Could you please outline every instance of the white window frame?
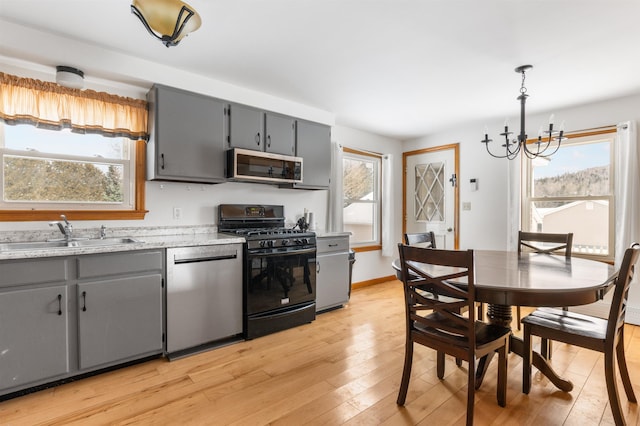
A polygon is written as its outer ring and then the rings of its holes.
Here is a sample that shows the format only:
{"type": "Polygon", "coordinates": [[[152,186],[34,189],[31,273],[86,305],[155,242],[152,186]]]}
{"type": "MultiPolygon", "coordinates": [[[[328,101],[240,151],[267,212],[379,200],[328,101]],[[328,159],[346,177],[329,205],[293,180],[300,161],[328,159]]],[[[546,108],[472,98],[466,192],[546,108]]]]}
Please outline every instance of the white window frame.
{"type": "Polygon", "coordinates": [[[90,211],[134,211],[136,207],[136,156],[135,141],[123,138],[124,149],[123,158],[119,159],[75,155],[12,149],[5,148],[5,140],[6,134],[3,130],[4,123],[0,123],[0,210],[10,211],[15,210],[50,210],[71,211],[75,210],[90,211]],[[40,160],[65,161],[103,165],[115,165],[122,166],[123,174],[122,188],[123,202],[47,202],[35,201],[5,201],[3,192],[4,188],[4,174],[5,156],[12,156],[40,160]]]}
{"type": "MultiPolygon", "coordinates": [[[[360,251],[377,250],[381,249],[382,203],[382,154],[375,153],[348,148],[344,146],[343,156],[343,160],[352,160],[374,162],[374,180],[373,199],[369,200],[353,199],[347,199],[343,192],[343,202],[348,202],[352,204],[371,204],[375,206],[372,228],[373,226],[374,239],[365,241],[357,241],[352,238],[350,242],[355,251],[360,251]]],[[[348,230],[344,221],[344,214],[343,216],[343,229],[348,230]]]]}
{"type": "MultiPolygon", "coordinates": [[[[531,223],[531,212],[530,207],[533,202],[572,201],[608,201],[608,253],[601,254],[576,246],[574,237],[574,246],[572,250],[572,256],[581,257],[604,261],[613,262],[615,255],[615,185],[614,181],[615,171],[615,129],[611,131],[576,133],[569,135],[568,139],[562,142],[562,146],[579,145],[603,142],[610,142],[609,194],[602,195],[590,195],[551,197],[534,197],[531,193],[533,186],[533,169],[532,164],[533,160],[523,156],[522,162],[521,215],[521,226],[523,230],[529,231],[527,224],[531,223]]],[[[538,230],[530,230],[535,232],[538,230]]]]}

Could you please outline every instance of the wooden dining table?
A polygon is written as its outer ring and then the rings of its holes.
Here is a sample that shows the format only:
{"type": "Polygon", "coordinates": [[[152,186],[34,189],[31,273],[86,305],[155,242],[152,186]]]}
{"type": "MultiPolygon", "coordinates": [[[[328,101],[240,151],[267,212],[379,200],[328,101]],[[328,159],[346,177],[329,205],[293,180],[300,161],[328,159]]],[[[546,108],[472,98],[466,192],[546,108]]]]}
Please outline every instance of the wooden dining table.
{"type": "MultiPolygon", "coordinates": [[[[505,251],[474,250],[476,301],[487,303],[487,321],[510,327],[512,319],[512,306],[551,307],[563,307],[583,305],[601,300],[607,292],[614,285],[617,272],[611,264],[577,257],[568,258],[556,255],[505,251]]],[[[567,392],[573,390],[573,384],[558,375],[543,356],[534,351],[532,355],[532,364],[560,389],[567,392]]],[[[479,388],[492,356],[479,361],[475,386],[479,388]]],[[[516,335],[512,335],[510,341],[510,351],[522,356],[524,349],[523,340],[516,335]]],[[[396,258],[392,265],[396,272],[396,276],[401,279],[400,261],[396,258]]],[[[429,272],[430,265],[425,265],[425,271],[429,272]]],[[[465,286],[467,282],[461,281],[460,285],[465,286]]]]}

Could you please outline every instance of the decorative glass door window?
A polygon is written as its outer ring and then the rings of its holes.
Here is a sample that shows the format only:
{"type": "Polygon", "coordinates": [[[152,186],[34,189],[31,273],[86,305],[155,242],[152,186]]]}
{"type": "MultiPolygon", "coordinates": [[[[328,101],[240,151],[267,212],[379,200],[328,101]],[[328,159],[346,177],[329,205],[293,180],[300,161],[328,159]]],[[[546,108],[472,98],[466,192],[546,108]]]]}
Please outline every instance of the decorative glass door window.
{"type": "Polygon", "coordinates": [[[445,220],[445,162],[428,163],[415,165],[415,190],[414,195],[415,201],[414,205],[415,209],[414,213],[416,221],[437,222],[441,222],[445,220]]]}

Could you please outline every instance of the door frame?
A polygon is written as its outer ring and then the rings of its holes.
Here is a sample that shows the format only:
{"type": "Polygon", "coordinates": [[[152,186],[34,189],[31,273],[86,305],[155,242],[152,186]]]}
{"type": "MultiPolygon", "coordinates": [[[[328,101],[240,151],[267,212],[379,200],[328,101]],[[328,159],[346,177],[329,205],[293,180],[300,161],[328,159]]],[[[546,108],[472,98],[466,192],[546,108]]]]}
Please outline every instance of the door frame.
{"type": "Polygon", "coordinates": [[[416,150],[413,151],[403,152],[403,181],[402,179],[403,188],[402,192],[403,198],[402,208],[403,216],[403,223],[402,230],[403,236],[406,232],[407,214],[407,177],[408,173],[407,166],[407,160],[409,156],[419,155],[448,150],[454,150],[454,172],[456,176],[456,184],[454,188],[454,249],[459,249],[459,226],[460,222],[459,213],[459,184],[460,180],[459,165],[459,142],[450,144],[416,150]]]}

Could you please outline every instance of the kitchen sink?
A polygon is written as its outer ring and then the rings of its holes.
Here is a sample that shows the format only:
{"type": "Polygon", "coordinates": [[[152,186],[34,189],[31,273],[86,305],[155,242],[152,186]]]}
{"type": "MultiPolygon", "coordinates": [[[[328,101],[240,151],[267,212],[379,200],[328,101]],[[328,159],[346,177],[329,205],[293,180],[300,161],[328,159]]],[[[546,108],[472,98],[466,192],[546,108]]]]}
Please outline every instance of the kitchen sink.
{"type": "Polygon", "coordinates": [[[73,239],[69,241],[60,240],[52,241],[26,242],[0,243],[0,252],[6,252],[20,250],[41,250],[63,248],[70,248],[93,247],[117,245],[129,244],[143,242],[137,239],[129,237],[122,238],[88,239],[73,239]]]}

